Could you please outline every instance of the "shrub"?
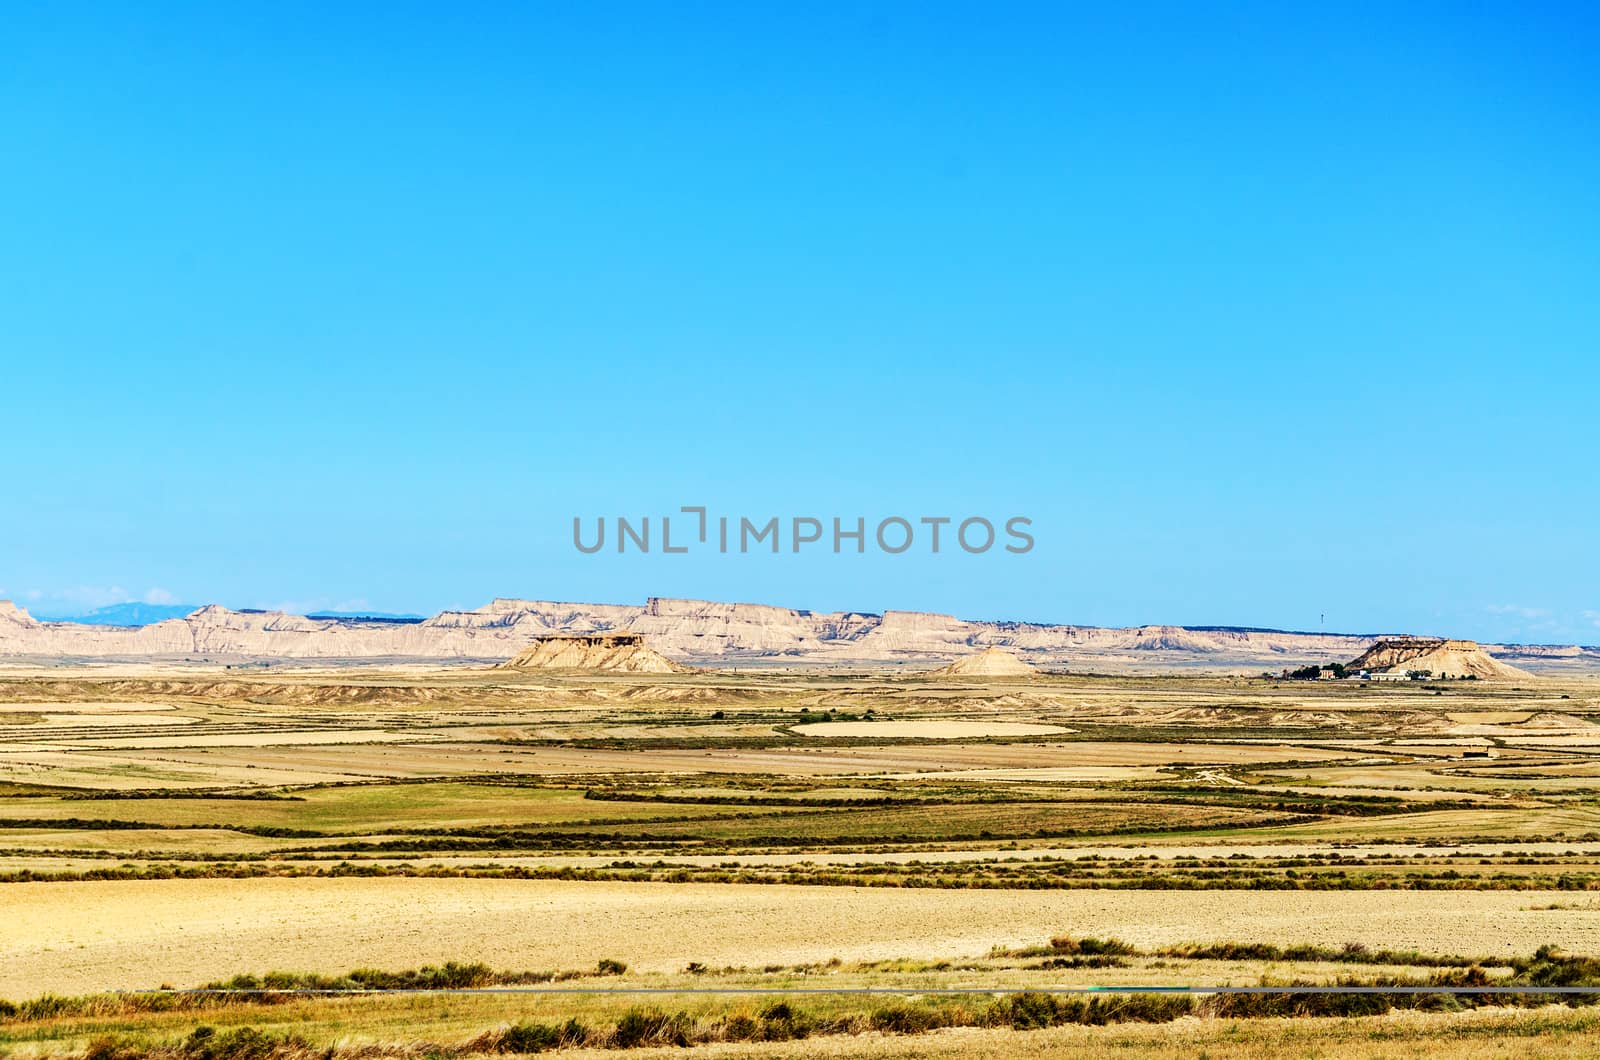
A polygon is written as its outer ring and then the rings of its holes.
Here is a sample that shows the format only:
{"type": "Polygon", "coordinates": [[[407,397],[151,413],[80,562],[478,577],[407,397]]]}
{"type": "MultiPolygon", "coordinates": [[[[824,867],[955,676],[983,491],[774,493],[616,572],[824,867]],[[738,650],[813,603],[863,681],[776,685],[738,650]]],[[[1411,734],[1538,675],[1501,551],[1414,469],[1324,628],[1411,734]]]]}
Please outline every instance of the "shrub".
{"type": "Polygon", "coordinates": [[[101,1036],[92,1040],[85,1049],[84,1060],[135,1060],[140,1055],[138,1049],[126,1040],[113,1036],[101,1036]]]}
{"type": "Polygon", "coordinates": [[[1079,956],[1055,958],[1042,962],[1038,967],[1045,970],[1072,970],[1090,968],[1128,967],[1130,962],[1120,957],[1096,955],[1087,957],[1079,956]]]}
{"type": "Polygon", "coordinates": [[[557,1048],[563,1044],[563,1028],[554,1025],[539,1023],[520,1023],[507,1028],[500,1037],[498,1051],[516,1053],[535,1053],[557,1048]]]}
{"type": "Polygon", "coordinates": [[[1137,952],[1133,946],[1114,938],[1104,940],[1093,938],[1074,939],[1067,936],[1055,936],[1050,941],[1051,950],[1055,953],[1066,955],[1131,956],[1137,952]]]}
{"type": "Polygon", "coordinates": [[[810,1034],[813,1028],[811,1020],[801,1012],[786,1002],[781,1001],[770,1005],[760,1013],[761,1022],[760,1037],[768,1041],[779,1041],[805,1038],[810,1034]]]}
{"type": "Polygon", "coordinates": [[[1420,995],[1396,995],[1371,993],[1353,994],[1284,994],[1217,995],[1210,999],[1213,1015],[1220,1018],[1276,1017],[1345,1017],[1382,1015],[1396,1007],[1397,1000],[1401,1000],[1403,1007],[1415,1007],[1420,995]]]}
{"type": "Polygon", "coordinates": [[[250,1027],[241,1027],[223,1031],[207,1026],[199,1026],[179,1047],[179,1053],[187,1060],[264,1060],[277,1054],[310,1048],[309,1043],[295,1036],[272,1036],[250,1027]]]}
{"type": "Polygon", "coordinates": [[[630,1048],[642,1045],[663,1045],[686,1046],[690,1043],[688,1031],[690,1021],[685,1013],[671,1015],[652,1009],[627,1011],[619,1020],[613,1033],[612,1046],[619,1048],[630,1048]]]}
{"type": "Polygon", "coordinates": [[[1056,1022],[1060,1006],[1052,995],[1035,992],[1025,992],[1011,995],[996,1002],[990,1011],[994,1021],[1018,1030],[1038,1029],[1050,1026],[1056,1022]]]}
{"type": "Polygon", "coordinates": [[[314,973],[270,972],[260,977],[248,974],[236,975],[230,979],[207,984],[205,989],[251,991],[266,989],[282,991],[315,990],[473,989],[489,986],[510,977],[498,974],[486,964],[448,962],[439,967],[427,966],[417,969],[396,972],[374,969],[356,969],[341,978],[314,973]]]}
{"type": "Polygon", "coordinates": [[[72,999],[48,993],[37,998],[23,1003],[19,1008],[19,1013],[23,1018],[31,1020],[47,1019],[72,1013],[75,1007],[72,999]]]}
{"type": "Polygon", "coordinates": [[[451,961],[440,967],[426,966],[417,970],[396,973],[370,969],[358,969],[349,973],[347,979],[356,989],[475,989],[491,985],[497,981],[496,973],[488,965],[481,963],[462,964],[451,961]]]}
{"type": "Polygon", "coordinates": [[[1549,944],[1539,948],[1531,962],[1518,962],[1512,983],[1519,985],[1548,986],[1589,986],[1600,985],[1600,960],[1589,957],[1564,955],[1549,944]]]}
{"type": "Polygon", "coordinates": [[[1132,994],[1109,999],[1096,997],[1095,1003],[1105,1010],[1106,1022],[1145,1022],[1150,1023],[1169,1022],[1190,1013],[1194,1007],[1190,997],[1155,994],[1132,994]]]}
{"type": "Polygon", "coordinates": [[[725,1020],[722,1027],[723,1037],[729,1041],[750,1041],[757,1040],[763,1037],[763,1026],[761,1021],[746,1014],[735,1014],[725,1020]]]}
{"type": "Polygon", "coordinates": [[[918,1034],[947,1025],[947,1021],[939,1011],[930,1007],[897,1003],[880,1008],[871,1013],[869,1020],[871,1026],[878,1031],[903,1034],[918,1034]]]}
{"type": "Polygon", "coordinates": [[[1021,1031],[1065,1024],[1101,1025],[1124,1022],[1167,1022],[1192,1012],[1192,998],[1139,993],[1124,995],[1094,997],[1087,1001],[1077,998],[1058,998],[1050,994],[1029,991],[1010,995],[995,1002],[990,1006],[984,1021],[990,1025],[1008,1026],[1021,1031]]]}

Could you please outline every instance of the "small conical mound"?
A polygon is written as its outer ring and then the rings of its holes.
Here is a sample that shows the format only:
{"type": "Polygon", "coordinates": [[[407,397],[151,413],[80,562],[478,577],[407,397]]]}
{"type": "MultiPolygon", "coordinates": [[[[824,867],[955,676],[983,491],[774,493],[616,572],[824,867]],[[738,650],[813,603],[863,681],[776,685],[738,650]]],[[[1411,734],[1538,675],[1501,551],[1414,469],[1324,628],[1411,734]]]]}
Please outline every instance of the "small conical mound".
{"type": "Polygon", "coordinates": [[[643,635],[622,632],[542,637],[502,666],[506,668],[529,670],[580,670],[637,673],[673,673],[692,672],[690,668],[675,663],[645,645],[643,635]]]}
{"type": "Polygon", "coordinates": [[[1015,655],[998,647],[992,646],[975,655],[964,657],[942,668],[930,672],[927,676],[1030,676],[1037,672],[1032,666],[1015,655]]]}

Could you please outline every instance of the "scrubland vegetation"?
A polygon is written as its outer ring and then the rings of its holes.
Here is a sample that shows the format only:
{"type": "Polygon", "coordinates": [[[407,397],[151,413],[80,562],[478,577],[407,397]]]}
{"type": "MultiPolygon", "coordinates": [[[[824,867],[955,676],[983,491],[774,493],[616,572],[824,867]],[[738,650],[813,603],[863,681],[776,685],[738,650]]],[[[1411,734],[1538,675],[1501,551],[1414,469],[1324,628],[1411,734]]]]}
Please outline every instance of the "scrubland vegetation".
{"type": "MultiPolygon", "coordinates": [[[[480,964],[451,964],[402,972],[359,969],[340,976],[280,973],[242,975],[188,990],[41,998],[0,1005],[0,1045],[49,1042],[93,1059],[155,1057],[197,1060],[263,1060],[268,1057],[374,1055],[365,1038],[404,1019],[415,1037],[383,1046],[383,1055],[465,1056],[590,1048],[610,1049],[914,1035],[957,1028],[1016,1031],[1061,1027],[1281,1018],[1370,1019],[1400,1012],[1464,1013],[1479,1010],[1550,1007],[1548,995],[1504,992],[1521,986],[1600,986],[1600,961],[1543,949],[1529,957],[1438,958],[1416,953],[1221,943],[1146,951],[1116,940],[1055,938],[1044,945],[994,953],[964,964],[895,961],[755,970],[691,965],[678,975],[629,980],[637,993],[685,991],[677,1006],[640,1004],[634,992],[609,993],[599,984],[627,974],[621,962],[605,961],[590,971],[498,972],[480,964]],[[1178,960],[1194,971],[1211,962],[1261,961],[1338,965],[1334,985],[1369,988],[1369,992],[1290,993],[1057,992],[1048,979],[1035,988],[1009,991],[950,988],[895,997],[866,985],[782,995],[769,984],[820,973],[867,984],[889,976],[986,975],[996,979],[1075,967],[1102,967],[1152,961],[1178,960]],[[561,996],[564,1019],[532,1019],[527,1010],[551,1007],[537,984],[584,983],[592,993],[561,996]],[[475,1034],[461,1036],[474,1019],[491,1025],[475,1034]],[[727,993],[691,993],[708,981],[727,993]],[[492,987],[527,987],[528,993],[494,993],[492,987]],[[424,991],[481,991],[444,997],[424,991]]],[[[1567,1007],[1590,1005],[1596,995],[1562,996],[1567,1007]]],[[[1307,984],[1299,977],[1274,987],[1307,984]]]]}

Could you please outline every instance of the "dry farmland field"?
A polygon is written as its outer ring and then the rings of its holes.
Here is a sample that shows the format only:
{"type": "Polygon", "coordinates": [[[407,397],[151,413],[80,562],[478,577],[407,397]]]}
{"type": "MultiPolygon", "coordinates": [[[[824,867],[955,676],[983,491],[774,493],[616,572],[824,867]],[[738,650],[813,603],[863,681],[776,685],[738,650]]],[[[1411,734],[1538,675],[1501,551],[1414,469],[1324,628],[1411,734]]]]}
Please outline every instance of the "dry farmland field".
{"type": "Polygon", "coordinates": [[[0,999],[0,1055],[259,1060],[269,1057],[529,1053],[680,1055],[686,1046],[710,1056],[1403,1055],[1544,1056],[1600,1054],[1600,1018],[1584,996],[1519,993],[1516,988],[1600,986],[1600,678],[1370,684],[1188,676],[949,679],[740,671],[632,676],[416,668],[250,669],[151,666],[0,671],[0,999]],[[1171,987],[1386,987],[1357,994],[1181,992],[1171,987]]]}

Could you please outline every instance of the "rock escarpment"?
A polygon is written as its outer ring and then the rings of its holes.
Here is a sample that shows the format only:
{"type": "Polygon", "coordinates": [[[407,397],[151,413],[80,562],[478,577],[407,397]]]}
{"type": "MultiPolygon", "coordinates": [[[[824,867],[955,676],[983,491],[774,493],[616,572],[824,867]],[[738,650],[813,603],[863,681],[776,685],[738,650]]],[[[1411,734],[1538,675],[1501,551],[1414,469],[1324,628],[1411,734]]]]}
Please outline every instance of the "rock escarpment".
{"type": "Polygon", "coordinates": [[[501,664],[503,668],[523,670],[577,670],[634,673],[671,673],[690,672],[690,668],[675,663],[648,647],[643,636],[629,632],[616,633],[559,634],[540,637],[506,663],[501,664]]]}
{"type": "MultiPolygon", "coordinates": [[[[184,617],[135,628],[38,621],[13,604],[0,600],[0,657],[243,660],[506,660],[547,635],[629,632],[645,635],[651,648],[670,659],[684,662],[782,664],[813,666],[903,666],[924,669],[995,646],[1038,666],[1110,670],[1198,669],[1235,672],[1277,671],[1288,665],[1342,663],[1374,646],[1374,637],[1213,627],[1146,626],[1122,628],[965,620],[948,615],[913,612],[817,612],[754,604],[654,598],[641,605],[589,604],[499,598],[474,610],[443,612],[420,622],[303,616],[207,606],[184,617]]],[[[1600,650],[1571,648],[1540,656],[1524,645],[1509,650],[1490,645],[1486,652],[1570,672],[1600,669],[1600,650]]]]}

